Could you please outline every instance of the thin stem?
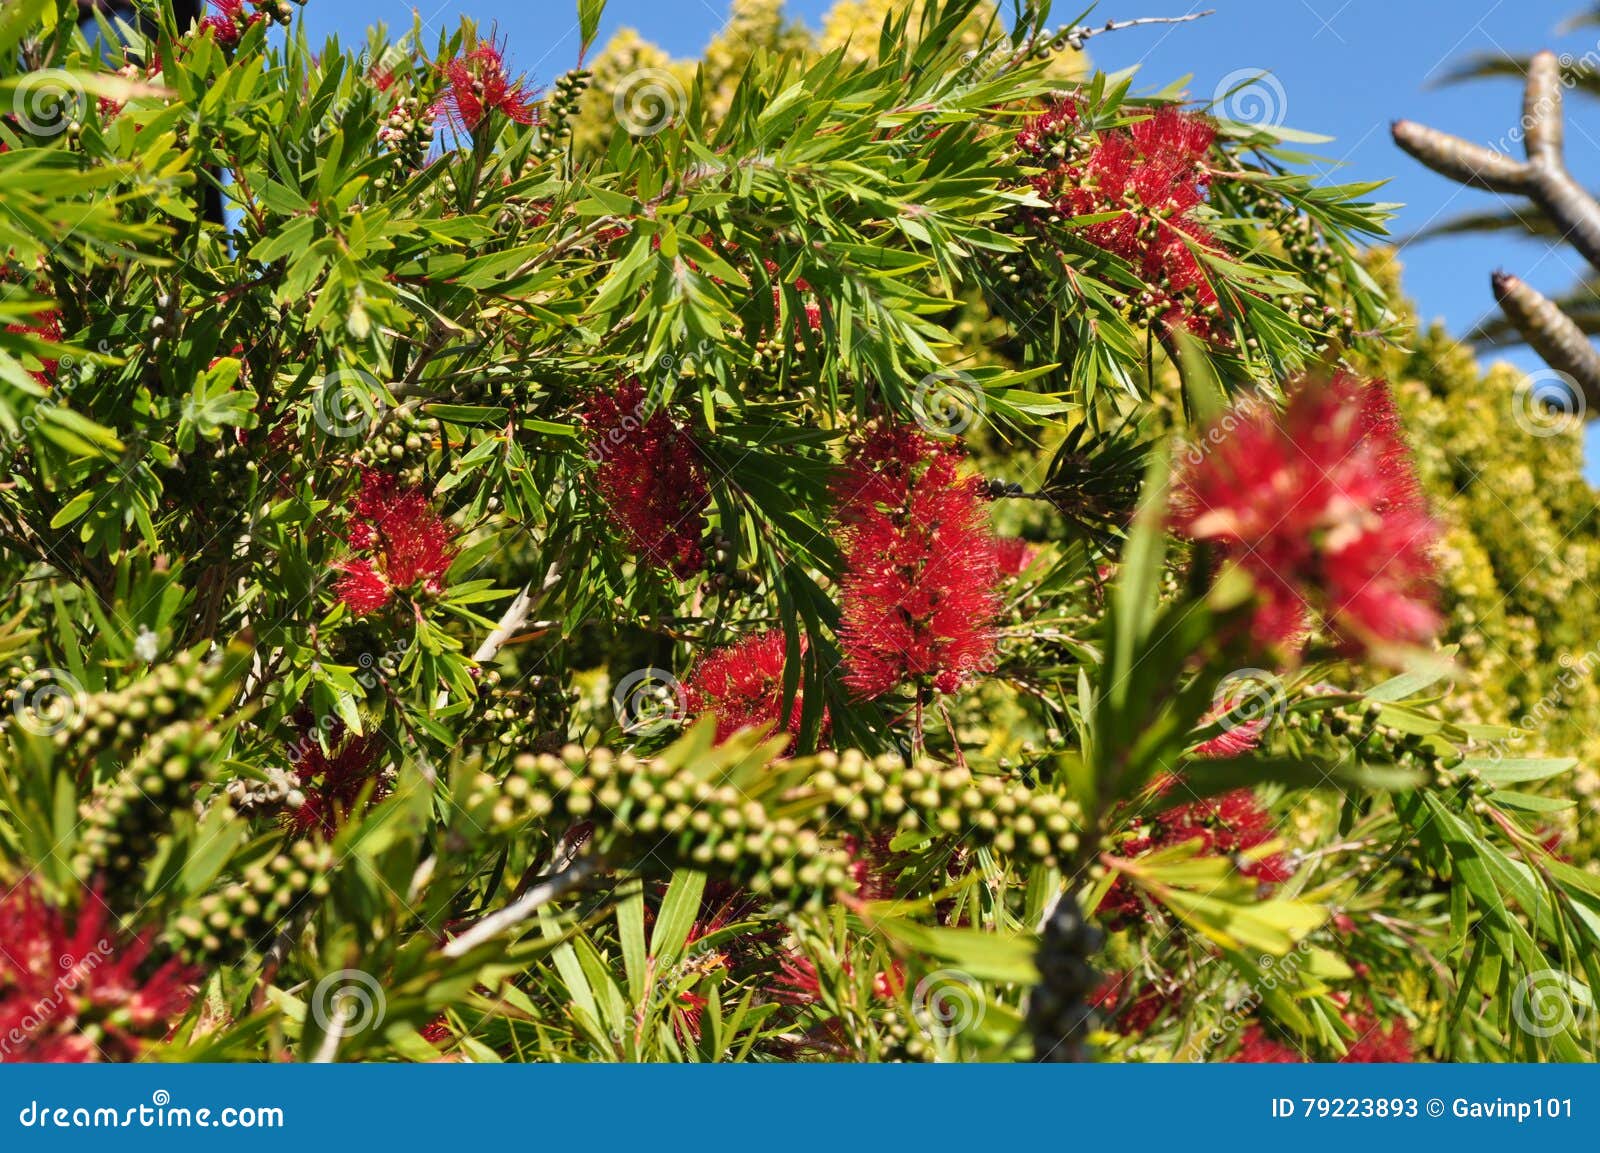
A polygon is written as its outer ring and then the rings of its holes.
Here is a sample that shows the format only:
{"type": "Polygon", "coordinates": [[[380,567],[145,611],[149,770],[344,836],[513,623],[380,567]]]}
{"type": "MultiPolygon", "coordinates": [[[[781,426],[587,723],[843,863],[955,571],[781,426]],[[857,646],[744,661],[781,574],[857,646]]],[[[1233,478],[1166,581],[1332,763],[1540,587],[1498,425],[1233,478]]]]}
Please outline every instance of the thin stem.
{"type": "Polygon", "coordinates": [[[458,958],[504,932],[512,930],[532,917],[541,907],[578,887],[600,868],[600,858],[591,856],[576,861],[568,867],[534,886],[500,910],[481,919],[468,930],[445,945],[441,953],[448,958],[458,958]]]}

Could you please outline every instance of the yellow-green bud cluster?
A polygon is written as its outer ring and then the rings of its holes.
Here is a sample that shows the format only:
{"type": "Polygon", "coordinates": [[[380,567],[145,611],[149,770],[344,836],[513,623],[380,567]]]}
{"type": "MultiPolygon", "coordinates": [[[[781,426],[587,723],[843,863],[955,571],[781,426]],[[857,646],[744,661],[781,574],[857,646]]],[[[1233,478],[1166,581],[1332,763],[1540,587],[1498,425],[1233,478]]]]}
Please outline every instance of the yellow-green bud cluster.
{"type": "Polygon", "coordinates": [[[222,743],[215,731],[198,722],[180,722],[164,728],[149,740],[123,771],[85,802],[81,815],[84,827],[73,867],[85,881],[99,879],[109,894],[136,893],[142,885],[144,868],[155,855],[159,839],[171,830],[175,814],[191,806],[196,788],[208,779],[222,743]]]}
{"type": "Polygon", "coordinates": [[[1032,788],[1018,778],[975,774],[964,767],[925,762],[905,768],[897,757],[886,755],[873,760],[855,749],[837,753],[822,753],[815,758],[816,767],[805,787],[828,807],[831,824],[844,824],[866,830],[894,827],[901,831],[957,838],[968,848],[990,848],[1021,863],[1056,865],[1077,851],[1083,815],[1076,803],[1047,790],[1032,788]]]}
{"type": "Polygon", "coordinates": [[[787,900],[804,900],[849,887],[848,857],[793,817],[775,815],[764,800],[729,784],[717,784],[661,760],[567,746],[559,755],[519,755],[493,809],[494,826],[507,828],[523,820],[545,818],[560,829],[585,820],[595,823],[598,849],[615,865],[636,868],[685,866],[729,876],[753,892],[787,900]]]}
{"type": "Polygon", "coordinates": [[[237,879],[199,898],[191,908],[172,920],[170,944],[191,963],[226,964],[266,949],[288,920],[309,903],[325,898],[329,889],[328,875],[334,863],[331,847],[322,841],[306,840],[291,843],[281,852],[247,866],[237,879]]]}
{"type": "Polygon", "coordinates": [[[213,691],[212,668],[187,653],[172,662],[150,669],[148,673],[125,688],[86,695],[70,723],[55,732],[55,744],[87,758],[108,752],[114,755],[126,754],[155,732],[178,721],[193,719],[204,707],[213,691]]]}

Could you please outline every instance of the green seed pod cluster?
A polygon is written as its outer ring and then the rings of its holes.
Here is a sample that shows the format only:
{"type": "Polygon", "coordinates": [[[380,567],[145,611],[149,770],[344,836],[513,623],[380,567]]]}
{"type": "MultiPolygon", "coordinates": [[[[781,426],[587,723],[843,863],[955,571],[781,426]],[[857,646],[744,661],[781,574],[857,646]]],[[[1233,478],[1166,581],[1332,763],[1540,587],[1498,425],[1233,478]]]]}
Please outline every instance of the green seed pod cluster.
{"type": "Polygon", "coordinates": [[[183,654],[174,660],[149,670],[146,675],[122,689],[85,695],[70,724],[55,732],[55,744],[87,759],[105,753],[115,756],[128,754],[153,734],[175,722],[191,720],[203,710],[213,693],[220,665],[203,662],[191,654],[183,654]]]}
{"type": "MultiPolygon", "coordinates": [[[[294,5],[287,0],[250,0],[251,5],[257,13],[266,19],[286,27],[292,24],[294,16],[294,5]]],[[[296,0],[296,4],[303,4],[305,0],[296,0]]]]}
{"type": "Polygon", "coordinates": [[[1368,761],[1387,761],[1400,767],[1419,771],[1436,784],[1445,786],[1454,780],[1444,771],[1459,763],[1460,755],[1441,750],[1424,735],[1406,732],[1381,722],[1383,708],[1375,703],[1366,704],[1352,703],[1320,711],[1307,720],[1322,731],[1361,750],[1362,758],[1368,761]]]}
{"type": "Polygon", "coordinates": [[[568,689],[557,677],[534,675],[523,678],[515,687],[502,686],[499,674],[491,670],[484,676],[481,719],[490,739],[505,749],[553,752],[560,746],[570,710],[579,693],[568,689]]]}
{"type": "Polygon", "coordinates": [[[201,897],[172,922],[169,943],[190,963],[212,965],[233,963],[247,955],[265,950],[283,927],[305,904],[323,899],[329,891],[328,875],[335,863],[331,847],[324,842],[306,840],[289,843],[281,852],[247,866],[236,879],[201,897]]]}
{"type": "Polygon", "coordinates": [[[364,467],[381,468],[398,471],[402,482],[410,486],[423,483],[426,462],[440,438],[442,426],[439,420],[422,416],[413,406],[407,405],[396,409],[376,428],[371,436],[353,455],[355,463],[364,467]]]}
{"type": "Polygon", "coordinates": [[[583,96],[590,84],[592,73],[586,69],[577,69],[563,74],[555,81],[552,92],[542,108],[538,140],[532,154],[541,159],[548,159],[565,146],[572,136],[571,119],[577,112],[583,96]]]}
{"type": "Polygon", "coordinates": [[[908,768],[890,754],[872,760],[857,750],[818,754],[807,788],[822,798],[831,812],[830,823],[847,823],[867,831],[892,825],[903,831],[958,837],[966,847],[987,847],[1020,863],[1057,865],[1077,851],[1082,815],[1076,803],[1049,791],[1033,789],[1017,778],[973,774],[969,769],[926,761],[908,768]]]}
{"type": "MultiPolygon", "coordinates": [[[[395,159],[399,167],[407,171],[420,167],[432,143],[434,132],[434,117],[417,96],[404,96],[399,99],[378,131],[378,140],[395,159]]],[[[387,185],[379,183],[380,189],[387,185]]]]}
{"type": "Polygon", "coordinates": [[[80,814],[84,826],[73,868],[85,881],[99,879],[109,895],[137,893],[142,885],[144,869],[154,855],[160,838],[172,829],[174,816],[192,805],[196,788],[208,780],[221,748],[221,736],[203,723],[185,721],[167,726],[150,739],[124,770],[85,802],[80,814]]]}
{"type": "Polygon", "coordinates": [[[582,821],[595,822],[600,850],[618,866],[685,866],[729,876],[754,893],[799,902],[850,887],[847,856],[790,816],[774,816],[764,802],[728,784],[718,785],[659,759],[568,746],[558,755],[519,755],[496,810],[496,822],[516,819],[520,813],[545,814],[563,827],[582,821]]]}
{"type": "Polygon", "coordinates": [[[738,551],[732,540],[720,528],[712,527],[703,543],[708,574],[702,586],[705,593],[751,593],[760,585],[760,579],[757,573],[740,565],[738,551]]]}
{"type": "Polygon", "coordinates": [[[1034,1042],[1036,1059],[1043,1062],[1083,1062],[1089,1059],[1087,1039],[1095,1024],[1095,1013],[1088,999],[1102,980],[1091,961],[1103,944],[1102,932],[1084,920],[1073,892],[1063,894],[1045,926],[1037,956],[1040,980],[1030,994],[1027,1021],[1034,1042]]]}

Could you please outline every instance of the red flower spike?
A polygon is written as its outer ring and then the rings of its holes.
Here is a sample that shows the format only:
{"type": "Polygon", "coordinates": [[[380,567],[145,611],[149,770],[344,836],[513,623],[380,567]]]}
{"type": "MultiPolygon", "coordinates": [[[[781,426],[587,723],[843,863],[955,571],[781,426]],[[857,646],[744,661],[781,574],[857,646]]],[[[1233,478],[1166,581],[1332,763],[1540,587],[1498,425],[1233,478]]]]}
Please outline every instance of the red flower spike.
{"type": "Polygon", "coordinates": [[[1252,1024],[1243,1031],[1239,1048],[1227,1059],[1231,1063],[1304,1063],[1306,1058],[1296,1050],[1271,1038],[1259,1024],[1252,1024]]]}
{"type": "Polygon", "coordinates": [[[646,416],[646,398],[639,380],[630,378],[611,391],[592,395],[581,418],[591,439],[591,453],[598,462],[596,483],[614,525],[622,534],[629,550],[641,560],[684,579],[700,569],[704,562],[701,540],[706,530],[705,512],[710,502],[705,470],[690,434],[661,409],[646,416]]]}
{"type": "Polygon", "coordinates": [[[1113,1028],[1119,1033],[1130,1036],[1145,1033],[1169,1008],[1178,1005],[1180,989],[1164,989],[1153,983],[1146,983],[1133,995],[1138,980],[1133,972],[1112,973],[1088,996],[1088,1002],[1109,1019],[1113,1028]]]}
{"type": "Polygon", "coordinates": [[[0,898],[0,1039],[0,1061],[53,1062],[134,1061],[148,1043],[160,1041],[189,1006],[198,974],[174,958],[151,969],[153,933],[128,938],[119,931],[97,891],[84,891],[75,921],[46,900],[26,881],[0,898]]]}
{"type": "Polygon", "coordinates": [[[522,76],[513,80],[507,73],[501,46],[490,43],[480,45],[471,51],[442,66],[443,89],[436,108],[458,131],[473,133],[491,112],[498,112],[513,122],[524,125],[533,124],[536,114],[532,92],[525,89],[522,76]]]}
{"type": "Polygon", "coordinates": [[[1197,252],[1220,251],[1219,243],[1199,221],[1195,210],[1206,200],[1209,178],[1205,162],[1216,133],[1208,123],[1169,105],[1125,130],[1112,130],[1095,137],[1079,134],[1077,106],[1068,100],[1031,119],[1018,134],[1018,145],[1044,170],[1031,181],[1035,190],[1062,217],[1117,214],[1080,228],[1081,236],[1137,268],[1147,285],[1146,302],[1168,329],[1183,328],[1202,336],[1219,336],[1213,318],[1218,298],[1197,252]]]}
{"type": "Polygon", "coordinates": [[[330,752],[326,752],[314,736],[306,737],[290,749],[290,766],[304,799],[301,805],[288,811],[285,821],[296,835],[316,834],[331,839],[352,813],[364,790],[371,785],[368,803],[374,803],[387,795],[388,786],[378,773],[377,759],[381,748],[381,735],[375,732],[347,739],[343,725],[336,725],[326,736],[330,752]]]}
{"type": "MultiPolygon", "coordinates": [[[[1206,759],[1225,759],[1240,756],[1257,748],[1269,718],[1262,716],[1231,720],[1228,728],[1193,748],[1192,755],[1206,759]]],[[[1213,708],[1202,720],[1202,727],[1209,725],[1242,703],[1240,698],[1232,698],[1213,708]]]]}
{"type": "MultiPolygon", "coordinates": [[[[1176,805],[1139,824],[1118,849],[1119,856],[1136,857],[1160,849],[1199,840],[1198,855],[1234,857],[1276,839],[1270,816],[1251,789],[1243,788],[1216,796],[1176,805]]],[[[1097,913],[1114,931],[1144,918],[1145,907],[1130,885],[1118,876],[1097,908],[1097,913]]],[[[1289,862],[1280,852],[1239,861],[1237,872],[1262,884],[1282,883],[1294,874],[1289,862]]],[[[1178,784],[1177,778],[1169,778],[1162,787],[1171,788],[1178,784]]]]}
{"type": "MultiPolygon", "coordinates": [[[[696,714],[713,713],[717,720],[716,738],[719,743],[741,730],[781,721],[787,643],[782,631],[773,630],[753,635],[696,663],[686,687],[690,710],[696,714]]],[[[798,686],[792,707],[775,731],[794,734],[801,730],[802,701],[798,686]]],[[[827,719],[824,715],[822,732],[826,733],[827,719]]]]}
{"type": "Polygon", "coordinates": [[[217,10],[201,21],[201,29],[211,29],[216,43],[225,47],[235,47],[248,28],[267,19],[260,11],[246,11],[246,0],[211,0],[211,6],[217,10]]]}
{"type": "Polygon", "coordinates": [[[1254,578],[1260,599],[1252,630],[1260,645],[1293,653],[1301,647],[1309,610],[1316,608],[1347,646],[1422,643],[1432,636],[1440,621],[1431,604],[1432,548],[1439,530],[1421,506],[1415,475],[1391,421],[1392,403],[1377,384],[1358,392],[1350,377],[1328,382],[1309,380],[1296,386],[1282,415],[1263,413],[1260,406],[1223,418],[1232,429],[1204,449],[1204,455],[1180,477],[1174,493],[1174,529],[1194,540],[1209,542],[1254,578]]]}
{"type": "Polygon", "coordinates": [[[368,614],[388,605],[395,591],[418,588],[434,595],[443,591],[446,575],[457,554],[454,526],[434,511],[425,492],[419,488],[402,488],[394,475],[365,469],[346,536],[353,550],[366,555],[340,562],[335,569],[343,574],[335,587],[336,595],[357,615],[368,614]]]}
{"type": "Polygon", "coordinates": [[[945,693],[958,691],[990,663],[995,649],[999,575],[994,540],[973,479],[960,474],[961,449],[928,437],[913,427],[881,422],[874,425],[835,480],[834,488],[845,567],[841,582],[841,622],[837,636],[848,667],[844,680],[863,699],[874,699],[909,681],[945,693]]]}
{"type": "Polygon", "coordinates": [[[1347,1047],[1346,1055],[1340,1059],[1341,1063],[1410,1063],[1414,1061],[1413,1040],[1409,1027],[1401,1020],[1383,1025],[1372,1012],[1352,1012],[1344,1013],[1344,1020],[1356,1032],[1356,1037],[1347,1047]]]}
{"type": "Polygon", "coordinates": [[[1033,562],[1041,551],[1038,547],[1021,538],[1013,537],[1002,537],[995,541],[996,564],[1001,574],[1008,577],[1016,577],[1023,573],[1033,562]]]}
{"type": "MultiPolygon", "coordinates": [[[[39,313],[34,324],[12,324],[7,326],[7,333],[28,335],[53,344],[61,343],[63,333],[59,313],[53,309],[39,313]]],[[[59,362],[56,358],[40,358],[41,370],[29,373],[43,389],[52,389],[59,362]]]]}

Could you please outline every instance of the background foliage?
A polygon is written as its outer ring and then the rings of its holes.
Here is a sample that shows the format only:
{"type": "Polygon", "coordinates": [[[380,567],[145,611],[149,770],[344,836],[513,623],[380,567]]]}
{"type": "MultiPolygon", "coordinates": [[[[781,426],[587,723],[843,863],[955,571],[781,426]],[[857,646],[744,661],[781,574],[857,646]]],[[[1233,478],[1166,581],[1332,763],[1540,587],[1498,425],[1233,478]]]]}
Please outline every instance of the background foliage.
{"type": "Polygon", "coordinates": [[[21,0],[0,16],[4,286],[0,400],[9,476],[0,493],[7,689],[0,822],[5,938],[46,940],[64,963],[6,950],[0,981],[8,1058],[581,1060],[1581,1058],[1589,1054],[1600,888],[1571,800],[1594,670],[1585,660],[1592,526],[1575,441],[1439,333],[1417,333],[1377,242],[1387,213],[1370,184],[1311,181],[1304,133],[1161,112],[1181,97],[1088,70],[1079,26],[1029,4],[1012,21],[979,4],[840,5],[817,42],[770,4],[747,3],[697,71],[624,34],[542,95],[519,85],[509,54],[469,25],[428,44],[417,27],[319,47],[235,4],[194,30],[157,8],[109,68],[55,0],[21,0]],[[1361,654],[1322,627],[1299,659],[1264,653],[1247,628],[1259,588],[1165,526],[1169,470],[1240,413],[1269,427],[1292,379],[1339,363],[1393,381],[1429,503],[1444,524],[1439,651],[1361,654]],[[909,539],[949,593],[1000,612],[932,627],[935,663],[864,699],[862,646],[900,623],[852,583],[909,539]],[[1114,229],[1121,207],[1071,214],[1044,196],[1148,130],[1196,139],[1200,177],[1168,178],[1137,236],[1183,234],[1158,262],[1114,229]],[[905,509],[928,497],[942,520],[877,528],[847,477],[903,482],[905,509]],[[1515,511],[1471,481],[1486,468],[1529,494],[1515,511]]]}

